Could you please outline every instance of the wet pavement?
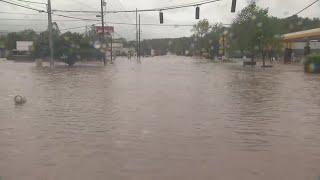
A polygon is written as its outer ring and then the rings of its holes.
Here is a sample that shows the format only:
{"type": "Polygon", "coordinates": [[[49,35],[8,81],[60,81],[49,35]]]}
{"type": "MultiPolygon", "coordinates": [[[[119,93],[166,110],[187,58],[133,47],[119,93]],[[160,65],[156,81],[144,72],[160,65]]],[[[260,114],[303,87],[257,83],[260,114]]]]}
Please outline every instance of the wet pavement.
{"type": "Polygon", "coordinates": [[[144,59],[141,64],[119,58],[114,64],[104,67],[100,64],[81,65],[71,68],[59,65],[53,72],[47,68],[36,68],[34,64],[24,63],[0,62],[0,175],[3,180],[89,180],[196,180],[234,180],[318,180],[320,173],[320,75],[304,74],[302,66],[288,65],[279,65],[267,69],[244,67],[238,64],[225,64],[211,63],[184,57],[166,56],[144,59]],[[22,106],[14,106],[13,97],[18,94],[26,96],[28,102],[22,106]]]}

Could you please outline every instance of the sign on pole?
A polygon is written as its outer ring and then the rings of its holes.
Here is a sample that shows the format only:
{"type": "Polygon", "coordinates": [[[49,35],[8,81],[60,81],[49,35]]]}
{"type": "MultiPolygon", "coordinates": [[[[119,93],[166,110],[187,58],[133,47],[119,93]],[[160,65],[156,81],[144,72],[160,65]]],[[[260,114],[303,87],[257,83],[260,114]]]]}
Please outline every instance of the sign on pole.
{"type": "MultiPolygon", "coordinates": [[[[114,27],[112,26],[105,26],[104,29],[105,34],[109,34],[108,35],[114,32],[114,27]]],[[[103,29],[102,26],[96,26],[96,31],[98,34],[102,34],[103,33],[103,29]]]]}

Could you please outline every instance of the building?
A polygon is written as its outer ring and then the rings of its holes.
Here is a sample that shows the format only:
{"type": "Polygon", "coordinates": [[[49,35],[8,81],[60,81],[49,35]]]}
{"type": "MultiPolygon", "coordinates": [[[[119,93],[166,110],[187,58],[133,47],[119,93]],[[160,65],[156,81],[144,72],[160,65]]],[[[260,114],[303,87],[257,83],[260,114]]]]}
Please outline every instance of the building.
{"type": "Polygon", "coordinates": [[[33,45],[34,44],[33,41],[16,41],[16,49],[12,50],[10,54],[11,55],[7,57],[8,60],[25,61],[31,61],[35,58],[32,57],[33,45]]]}

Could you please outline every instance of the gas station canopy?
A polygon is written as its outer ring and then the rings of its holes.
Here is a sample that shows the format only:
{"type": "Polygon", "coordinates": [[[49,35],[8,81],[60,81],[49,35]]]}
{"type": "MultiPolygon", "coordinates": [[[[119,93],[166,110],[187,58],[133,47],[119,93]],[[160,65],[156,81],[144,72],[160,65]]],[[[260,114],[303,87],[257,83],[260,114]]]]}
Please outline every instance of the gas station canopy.
{"type": "Polygon", "coordinates": [[[291,33],[285,34],[282,36],[284,41],[289,42],[295,41],[299,41],[316,40],[320,40],[320,28],[315,28],[317,29],[313,29],[302,31],[291,33]]]}

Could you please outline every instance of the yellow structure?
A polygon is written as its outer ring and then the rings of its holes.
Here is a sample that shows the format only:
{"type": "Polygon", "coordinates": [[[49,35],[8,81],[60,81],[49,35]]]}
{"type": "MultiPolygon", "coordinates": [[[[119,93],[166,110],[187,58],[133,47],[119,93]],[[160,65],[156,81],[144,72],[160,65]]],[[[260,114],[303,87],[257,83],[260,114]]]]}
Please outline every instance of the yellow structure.
{"type": "Polygon", "coordinates": [[[310,52],[311,54],[310,42],[312,41],[316,41],[317,43],[320,39],[320,28],[315,28],[317,29],[312,29],[303,31],[295,32],[282,35],[282,37],[284,44],[285,49],[284,58],[284,62],[287,63],[294,61],[296,54],[297,53],[303,56],[308,55],[310,52]],[[300,44],[301,47],[301,43],[305,43],[305,47],[299,51],[300,50],[295,49],[298,44],[300,44]]]}
{"type": "Polygon", "coordinates": [[[286,47],[287,48],[292,48],[292,43],[295,42],[307,42],[311,40],[320,40],[320,28],[315,28],[317,29],[313,29],[302,31],[291,33],[285,34],[282,36],[284,43],[285,41],[286,47]]]}
{"type": "Polygon", "coordinates": [[[308,40],[316,39],[320,39],[320,28],[315,28],[317,29],[313,29],[302,31],[292,33],[284,34],[283,36],[283,40],[287,42],[290,41],[308,40]]]}

